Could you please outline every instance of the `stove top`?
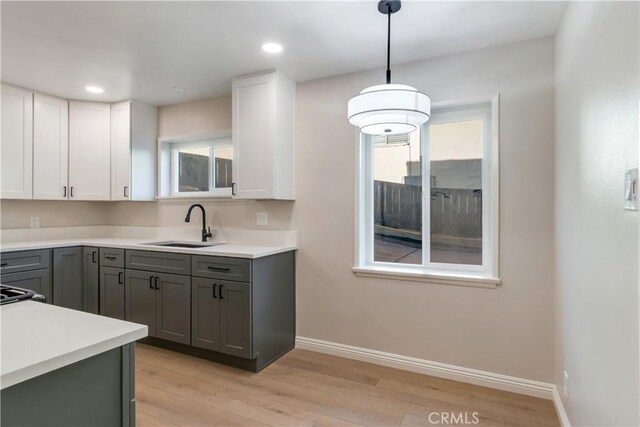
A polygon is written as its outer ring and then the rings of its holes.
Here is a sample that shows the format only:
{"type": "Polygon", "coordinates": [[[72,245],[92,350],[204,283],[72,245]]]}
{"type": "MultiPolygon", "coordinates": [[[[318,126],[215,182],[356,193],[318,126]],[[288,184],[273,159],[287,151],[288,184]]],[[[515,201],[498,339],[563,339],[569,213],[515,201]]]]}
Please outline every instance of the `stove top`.
{"type": "Polygon", "coordinates": [[[40,301],[44,301],[45,299],[42,295],[38,295],[33,291],[25,289],[7,285],[0,285],[0,305],[12,303],[25,300],[32,299],[40,301]]]}

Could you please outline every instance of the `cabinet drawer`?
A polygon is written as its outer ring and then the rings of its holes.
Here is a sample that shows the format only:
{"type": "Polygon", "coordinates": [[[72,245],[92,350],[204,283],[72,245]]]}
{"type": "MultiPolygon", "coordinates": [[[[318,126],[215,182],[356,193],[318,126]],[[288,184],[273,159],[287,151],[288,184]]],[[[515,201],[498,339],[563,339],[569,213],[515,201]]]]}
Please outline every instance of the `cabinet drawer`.
{"type": "Polygon", "coordinates": [[[0,254],[0,271],[3,273],[10,273],[26,271],[49,268],[51,261],[51,251],[48,249],[41,250],[25,251],[4,253],[0,254]]]}
{"type": "Polygon", "coordinates": [[[33,291],[44,296],[47,303],[52,303],[52,290],[51,269],[40,269],[40,270],[21,272],[0,275],[0,279],[4,285],[9,285],[33,291]]]}
{"type": "Polygon", "coordinates": [[[125,251],[125,252],[125,265],[127,269],[133,269],[173,274],[190,275],[191,271],[191,256],[184,254],[130,250],[125,251]]]}
{"type": "Polygon", "coordinates": [[[201,277],[222,279],[243,282],[251,282],[251,261],[247,259],[210,256],[192,256],[192,275],[201,277]]]}
{"type": "Polygon", "coordinates": [[[119,268],[124,268],[125,264],[124,257],[125,254],[124,249],[110,248],[100,248],[99,252],[100,254],[100,265],[103,266],[119,268]]]}

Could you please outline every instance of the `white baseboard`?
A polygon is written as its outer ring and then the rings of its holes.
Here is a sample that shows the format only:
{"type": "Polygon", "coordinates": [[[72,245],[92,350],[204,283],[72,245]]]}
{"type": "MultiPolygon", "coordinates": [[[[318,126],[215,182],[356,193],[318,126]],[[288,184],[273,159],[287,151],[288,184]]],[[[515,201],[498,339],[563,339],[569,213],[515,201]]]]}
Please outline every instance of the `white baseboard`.
{"type": "Polygon", "coordinates": [[[570,422],[559,393],[557,387],[554,386],[553,393],[553,400],[555,408],[562,426],[565,427],[570,427],[570,422]]]}
{"type": "Polygon", "coordinates": [[[298,336],[296,340],[296,348],[314,351],[385,366],[458,381],[492,388],[555,401],[553,393],[557,393],[555,385],[536,381],[447,364],[357,347],[310,338],[298,336]]]}

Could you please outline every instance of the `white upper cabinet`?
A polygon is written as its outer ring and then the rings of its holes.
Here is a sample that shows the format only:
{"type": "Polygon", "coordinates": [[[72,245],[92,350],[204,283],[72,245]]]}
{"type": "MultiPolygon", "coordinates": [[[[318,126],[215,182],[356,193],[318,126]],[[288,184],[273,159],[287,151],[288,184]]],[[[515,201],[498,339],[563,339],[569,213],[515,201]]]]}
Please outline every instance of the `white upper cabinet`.
{"type": "Polygon", "coordinates": [[[110,104],[89,102],[81,102],[71,101],[69,105],[69,196],[70,200],[111,200],[111,160],[110,122],[111,110],[110,104]]]}
{"type": "Polygon", "coordinates": [[[153,106],[136,101],[126,101],[111,106],[111,200],[154,200],[156,193],[156,159],[157,121],[157,108],[153,106]]]}
{"type": "Polygon", "coordinates": [[[2,127],[1,134],[2,138],[1,145],[1,197],[7,199],[31,199],[33,194],[32,176],[33,168],[33,95],[31,91],[7,85],[3,83],[1,89],[2,127]]]}
{"type": "Polygon", "coordinates": [[[131,148],[131,103],[128,101],[120,103],[111,106],[111,200],[128,200],[130,196],[131,148]]]}
{"type": "Polygon", "coordinates": [[[33,198],[43,200],[63,200],[68,198],[68,101],[36,93],[34,97],[33,140],[33,198]]]}
{"type": "Polygon", "coordinates": [[[295,83],[277,72],[263,74],[234,79],[232,86],[232,132],[234,159],[233,164],[233,197],[237,199],[276,199],[291,200],[295,199],[294,186],[294,125],[295,83]]]}

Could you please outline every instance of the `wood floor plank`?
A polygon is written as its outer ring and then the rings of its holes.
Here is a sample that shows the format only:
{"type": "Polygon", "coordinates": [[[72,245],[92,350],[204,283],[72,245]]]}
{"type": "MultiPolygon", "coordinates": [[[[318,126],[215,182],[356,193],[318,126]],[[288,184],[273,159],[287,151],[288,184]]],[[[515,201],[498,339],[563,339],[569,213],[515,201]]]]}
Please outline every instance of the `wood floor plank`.
{"type": "Polygon", "coordinates": [[[200,402],[196,404],[189,400],[177,395],[168,393],[163,390],[148,388],[136,394],[136,401],[137,405],[142,411],[153,414],[158,417],[179,425],[198,426],[266,426],[266,424],[260,423],[249,419],[241,415],[228,412],[200,402]]]}
{"type": "MultiPolygon", "coordinates": [[[[173,371],[175,364],[166,364],[166,358],[170,353],[161,355],[162,359],[154,358],[165,350],[158,349],[158,354],[149,353],[144,360],[146,367],[155,366],[164,373],[175,372],[179,371],[186,381],[205,383],[207,387],[223,390],[227,393],[236,393],[252,404],[278,408],[294,415],[313,421],[315,426],[341,426],[366,425],[366,423],[357,423],[354,416],[348,416],[349,421],[327,415],[327,413],[336,413],[340,415],[344,415],[339,408],[332,408],[306,400],[301,396],[297,396],[282,392],[278,386],[265,387],[264,384],[251,382],[250,379],[238,380],[247,373],[236,369],[206,361],[203,362],[210,364],[210,371],[203,375],[198,371],[190,372],[183,367],[173,371]]],[[[142,371],[138,369],[141,381],[145,381],[142,371]]],[[[258,378],[253,373],[250,378],[258,378]]]]}
{"type": "Polygon", "coordinates": [[[160,418],[154,415],[148,413],[138,408],[137,407],[136,414],[136,427],[171,427],[179,425],[164,419],[160,418]]]}
{"type": "Polygon", "coordinates": [[[463,414],[446,412],[442,413],[439,412],[431,415],[427,414],[406,414],[403,418],[401,426],[404,427],[418,427],[439,425],[454,426],[471,426],[469,425],[480,427],[503,427],[504,424],[502,420],[489,419],[485,418],[478,414],[471,413],[463,414]],[[458,418],[453,419],[454,416],[458,418]]]}
{"type": "Polygon", "coordinates": [[[312,372],[301,372],[295,368],[276,366],[270,367],[269,374],[281,381],[290,381],[315,384],[317,388],[324,388],[335,391],[341,394],[360,395],[367,399],[371,405],[390,414],[401,416],[410,411],[419,413],[438,412],[442,411],[464,413],[480,412],[482,418],[494,424],[501,425],[503,416],[498,412],[485,409],[481,411],[477,407],[466,406],[436,399],[427,399],[419,395],[410,395],[402,390],[393,390],[332,377],[312,372]]]}
{"type": "Polygon", "coordinates": [[[210,387],[208,383],[187,378],[170,370],[159,370],[152,366],[148,365],[141,368],[137,373],[139,380],[150,387],[162,389],[166,392],[179,395],[195,403],[206,404],[225,411],[241,414],[245,417],[255,421],[271,425],[284,426],[304,426],[311,427],[314,422],[289,414],[286,410],[273,407],[267,408],[246,401],[246,395],[215,387],[210,387]]]}
{"type": "Polygon", "coordinates": [[[559,422],[552,403],[548,401],[400,370],[303,350],[294,350],[260,373],[255,374],[163,349],[137,344],[136,349],[136,369],[138,418],[140,427],[161,425],[296,426],[306,427],[368,425],[403,425],[407,426],[430,425],[428,416],[431,412],[466,413],[468,418],[477,411],[481,426],[558,426],[559,422]]]}
{"type": "Polygon", "coordinates": [[[470,393],[461,393],[430,386],[422,386],[410,385],[398,381],[386,379],[382,379],[377,385],[382,388],[388,388],[392,390],[409,392],[412,395],[422,398],[454,403],[482,411],[488,411],[492,413],[500,413],[506,415],[513,415],[517,414],[520,418],[530,420],[537,423],[555,415],[555,413],[541,407],[524,405],[517,401],[505,401],[499,402],[490,400],[481,396],[476,396],[470,393]]]}

